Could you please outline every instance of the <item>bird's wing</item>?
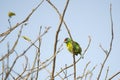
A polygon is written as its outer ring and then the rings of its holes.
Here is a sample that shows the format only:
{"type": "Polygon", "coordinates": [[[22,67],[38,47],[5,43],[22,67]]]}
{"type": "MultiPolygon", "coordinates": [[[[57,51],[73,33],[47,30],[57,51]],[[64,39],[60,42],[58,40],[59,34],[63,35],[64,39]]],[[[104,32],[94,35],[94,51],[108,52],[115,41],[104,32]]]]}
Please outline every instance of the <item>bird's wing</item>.
{"type": "Polygon", "coordinates": [[[73,45],[75,49],[76,54],[77,53],[80,53],[81,51],[81,49],[78,43],[74,41],[74,45],[73,45]]]}

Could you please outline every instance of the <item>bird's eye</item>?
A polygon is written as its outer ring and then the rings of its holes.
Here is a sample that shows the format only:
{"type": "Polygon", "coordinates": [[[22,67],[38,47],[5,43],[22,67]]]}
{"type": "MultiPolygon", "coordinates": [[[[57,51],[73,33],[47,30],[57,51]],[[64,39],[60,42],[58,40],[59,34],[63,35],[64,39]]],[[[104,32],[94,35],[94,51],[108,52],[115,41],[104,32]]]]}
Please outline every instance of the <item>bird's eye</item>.
{"type": "Polygon", "coordinates": [[[66,39],[63,41],[67,41],[67,37],[66,39]]]}

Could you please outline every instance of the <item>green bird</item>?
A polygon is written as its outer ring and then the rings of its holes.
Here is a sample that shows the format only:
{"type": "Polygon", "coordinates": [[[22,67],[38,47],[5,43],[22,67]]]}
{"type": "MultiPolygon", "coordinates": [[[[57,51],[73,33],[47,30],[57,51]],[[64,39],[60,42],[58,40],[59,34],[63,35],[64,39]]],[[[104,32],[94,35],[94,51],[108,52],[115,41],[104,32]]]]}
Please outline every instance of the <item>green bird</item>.
{"type": "Polygon", "coordinates": [[[67,49],[72,53],[76,55],[80,54],[83,59],[83,56],[81,52],[82,52],[82,50],[80,46],[77,42],[73,41],[71,41],[73,40],[69,38],[65,38],[64,43],[66,43],[67,49]]]}

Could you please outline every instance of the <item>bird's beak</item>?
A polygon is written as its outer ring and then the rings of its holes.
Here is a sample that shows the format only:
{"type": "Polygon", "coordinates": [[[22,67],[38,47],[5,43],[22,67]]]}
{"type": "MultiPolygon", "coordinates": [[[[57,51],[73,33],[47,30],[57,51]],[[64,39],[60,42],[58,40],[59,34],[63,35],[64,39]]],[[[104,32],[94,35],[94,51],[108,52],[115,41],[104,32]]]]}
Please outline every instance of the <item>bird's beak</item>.
{"type": "Polygon", "coordinates": [[[65,43],[66,43],[65,39],[64,42],[65,43]]]}

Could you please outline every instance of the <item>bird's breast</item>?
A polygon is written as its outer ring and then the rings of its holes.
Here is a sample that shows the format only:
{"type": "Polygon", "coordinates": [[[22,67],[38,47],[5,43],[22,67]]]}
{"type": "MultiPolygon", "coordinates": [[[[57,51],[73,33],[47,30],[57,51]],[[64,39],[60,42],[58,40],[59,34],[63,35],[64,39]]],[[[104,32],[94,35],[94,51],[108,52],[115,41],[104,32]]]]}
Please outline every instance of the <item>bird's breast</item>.
{"type": "Polygon", "coordinates": [[[71,43],[69,43],[68,42],[67,47],[70,52],[72,52],[73,47],[71,43]]]}

